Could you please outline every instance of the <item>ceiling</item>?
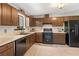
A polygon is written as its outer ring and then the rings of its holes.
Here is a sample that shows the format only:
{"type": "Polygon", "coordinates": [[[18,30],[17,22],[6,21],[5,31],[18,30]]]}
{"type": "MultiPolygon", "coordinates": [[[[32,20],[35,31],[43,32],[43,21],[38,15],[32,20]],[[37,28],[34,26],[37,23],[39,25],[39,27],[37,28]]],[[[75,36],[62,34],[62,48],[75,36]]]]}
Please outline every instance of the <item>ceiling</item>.
{"type": "Polygon", "coordinates": [[[15,6],[16,8],[20,8],[24,10],[27,15],[31,15],[35,17],[39,17],[37,16],[41,17],[45,15],[46,14],[50,14],[50,16],[66,16],[75,15],[79,15],[79,3],[63,3],[65,4],[63,9],[61,9],[57,8],[55,3],[8,3],[11,5],[15,6]]]}

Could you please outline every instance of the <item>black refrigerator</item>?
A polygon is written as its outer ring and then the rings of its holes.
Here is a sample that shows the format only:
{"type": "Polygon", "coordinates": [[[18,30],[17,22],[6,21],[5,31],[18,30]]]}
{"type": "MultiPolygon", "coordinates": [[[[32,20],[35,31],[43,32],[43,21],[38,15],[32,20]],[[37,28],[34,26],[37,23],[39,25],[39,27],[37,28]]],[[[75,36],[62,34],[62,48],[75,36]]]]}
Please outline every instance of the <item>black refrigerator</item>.
{"type": "Polygon", "coordinates": [[[79,47],[79,20],[69,20],[68,23],[68,28],[69,40],[69,46],[74,47],[79,47]]]}

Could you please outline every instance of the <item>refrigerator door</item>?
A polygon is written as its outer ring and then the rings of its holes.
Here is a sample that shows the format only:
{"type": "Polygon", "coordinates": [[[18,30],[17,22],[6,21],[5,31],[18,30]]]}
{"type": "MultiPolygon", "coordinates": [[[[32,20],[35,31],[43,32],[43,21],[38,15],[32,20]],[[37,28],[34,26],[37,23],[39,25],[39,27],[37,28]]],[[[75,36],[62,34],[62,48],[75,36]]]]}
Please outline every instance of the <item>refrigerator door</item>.
{"type": "Polygon", "coordinates": [[[77,26],[77,21],[71,20],[68,22],[69,30],[69,46],[76,46],[77,41],[76,38],[77,32],[76,29],[77,31],[76,24],[77,26]]]}
{"type": "Polygon", "coordinates": [[[76,41],[77,45],[75,46],[79,47],[79,23],[78,21],[76,26],[75,24],[75,33],[76,41]]]}
{"type": "Polygon", "coordinates": [[[79,47],[79,20],[71,20],[68,22],[69,32],[69,46],[75,47],[79,47]]]}

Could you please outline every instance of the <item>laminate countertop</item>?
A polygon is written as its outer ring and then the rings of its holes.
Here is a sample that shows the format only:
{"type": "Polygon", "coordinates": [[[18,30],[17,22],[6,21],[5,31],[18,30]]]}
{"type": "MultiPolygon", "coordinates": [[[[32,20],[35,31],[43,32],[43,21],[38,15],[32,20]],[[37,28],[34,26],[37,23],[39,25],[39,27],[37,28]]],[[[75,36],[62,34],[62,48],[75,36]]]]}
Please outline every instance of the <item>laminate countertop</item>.
{"type": "Polygon", "coordinates": [[[8,43],[15,41],[19,39],[27,36],[35,33],[36,32],[29,32],[31,33],[27,33],[26,35],[14,34],[6,34],[0,35],[0,46],[2,46],[8,43]]]}
{"type": "MultiPolygon", "coordinates": [[[[35,33],[41,33],[43,31],[38,31],[34,32],[30,32],[24,35],[16,34],[0,34],[0,46],[4,45],[11,42],[15,41],[19,39],[27,36],[35,33]]],[[[65,32],[51,32],[54,33],[67,33],[65,32]]]]}
{"type": "MultiPolygon", "coordinates": [[[[37,33],[43,33],[43,31],[34,31],[37,33]]],[[[68,33],[66,32],[51,32],[54,33],[68,33]]]]}

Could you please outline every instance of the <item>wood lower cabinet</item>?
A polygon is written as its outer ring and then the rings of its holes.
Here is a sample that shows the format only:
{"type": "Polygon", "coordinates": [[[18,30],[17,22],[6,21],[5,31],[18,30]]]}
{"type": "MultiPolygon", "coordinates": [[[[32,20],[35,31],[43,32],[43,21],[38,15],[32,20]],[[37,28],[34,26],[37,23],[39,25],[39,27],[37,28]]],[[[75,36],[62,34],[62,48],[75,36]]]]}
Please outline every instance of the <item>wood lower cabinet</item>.
{"type": "Polygon", "coordinates": [[[28,36],[27,35],[26,42],[26,49],[27,51],[30,47],[29,41],[30,43],[30,41],[28,36]]]}
{"type": "Polygon", "coordinates": [[[67,34],[63,33],[53,33],[53,43],[60,44],[65,44],[65,35],[67,34]]]}
{"type": "Polygon", "coordinates": [[[14,47],[14,42],[10,43],[9,43],[0,47],[0,56],[14,56],[14,50],[15,52],[14,47]]]}
{"type": "Polygon", "coordinates": [[[38,32],[40,33],[36,33],[36,40],[34,40],[38,43],[42,43],[43,42],[42,37],[42,32],[38,32]]]}
{"type": "Polygon", "coordinates": [[[34,34],[28,35],[26,38],[26,49],[28,50],[35,42],[35,32],[34,34]]]}
{"type": "Polygon", "coordinates": [[[0,54],[0,56],[14,56],[13,52],[13,48],[9,48],[11,49],[8,49],[0,54]]]}

